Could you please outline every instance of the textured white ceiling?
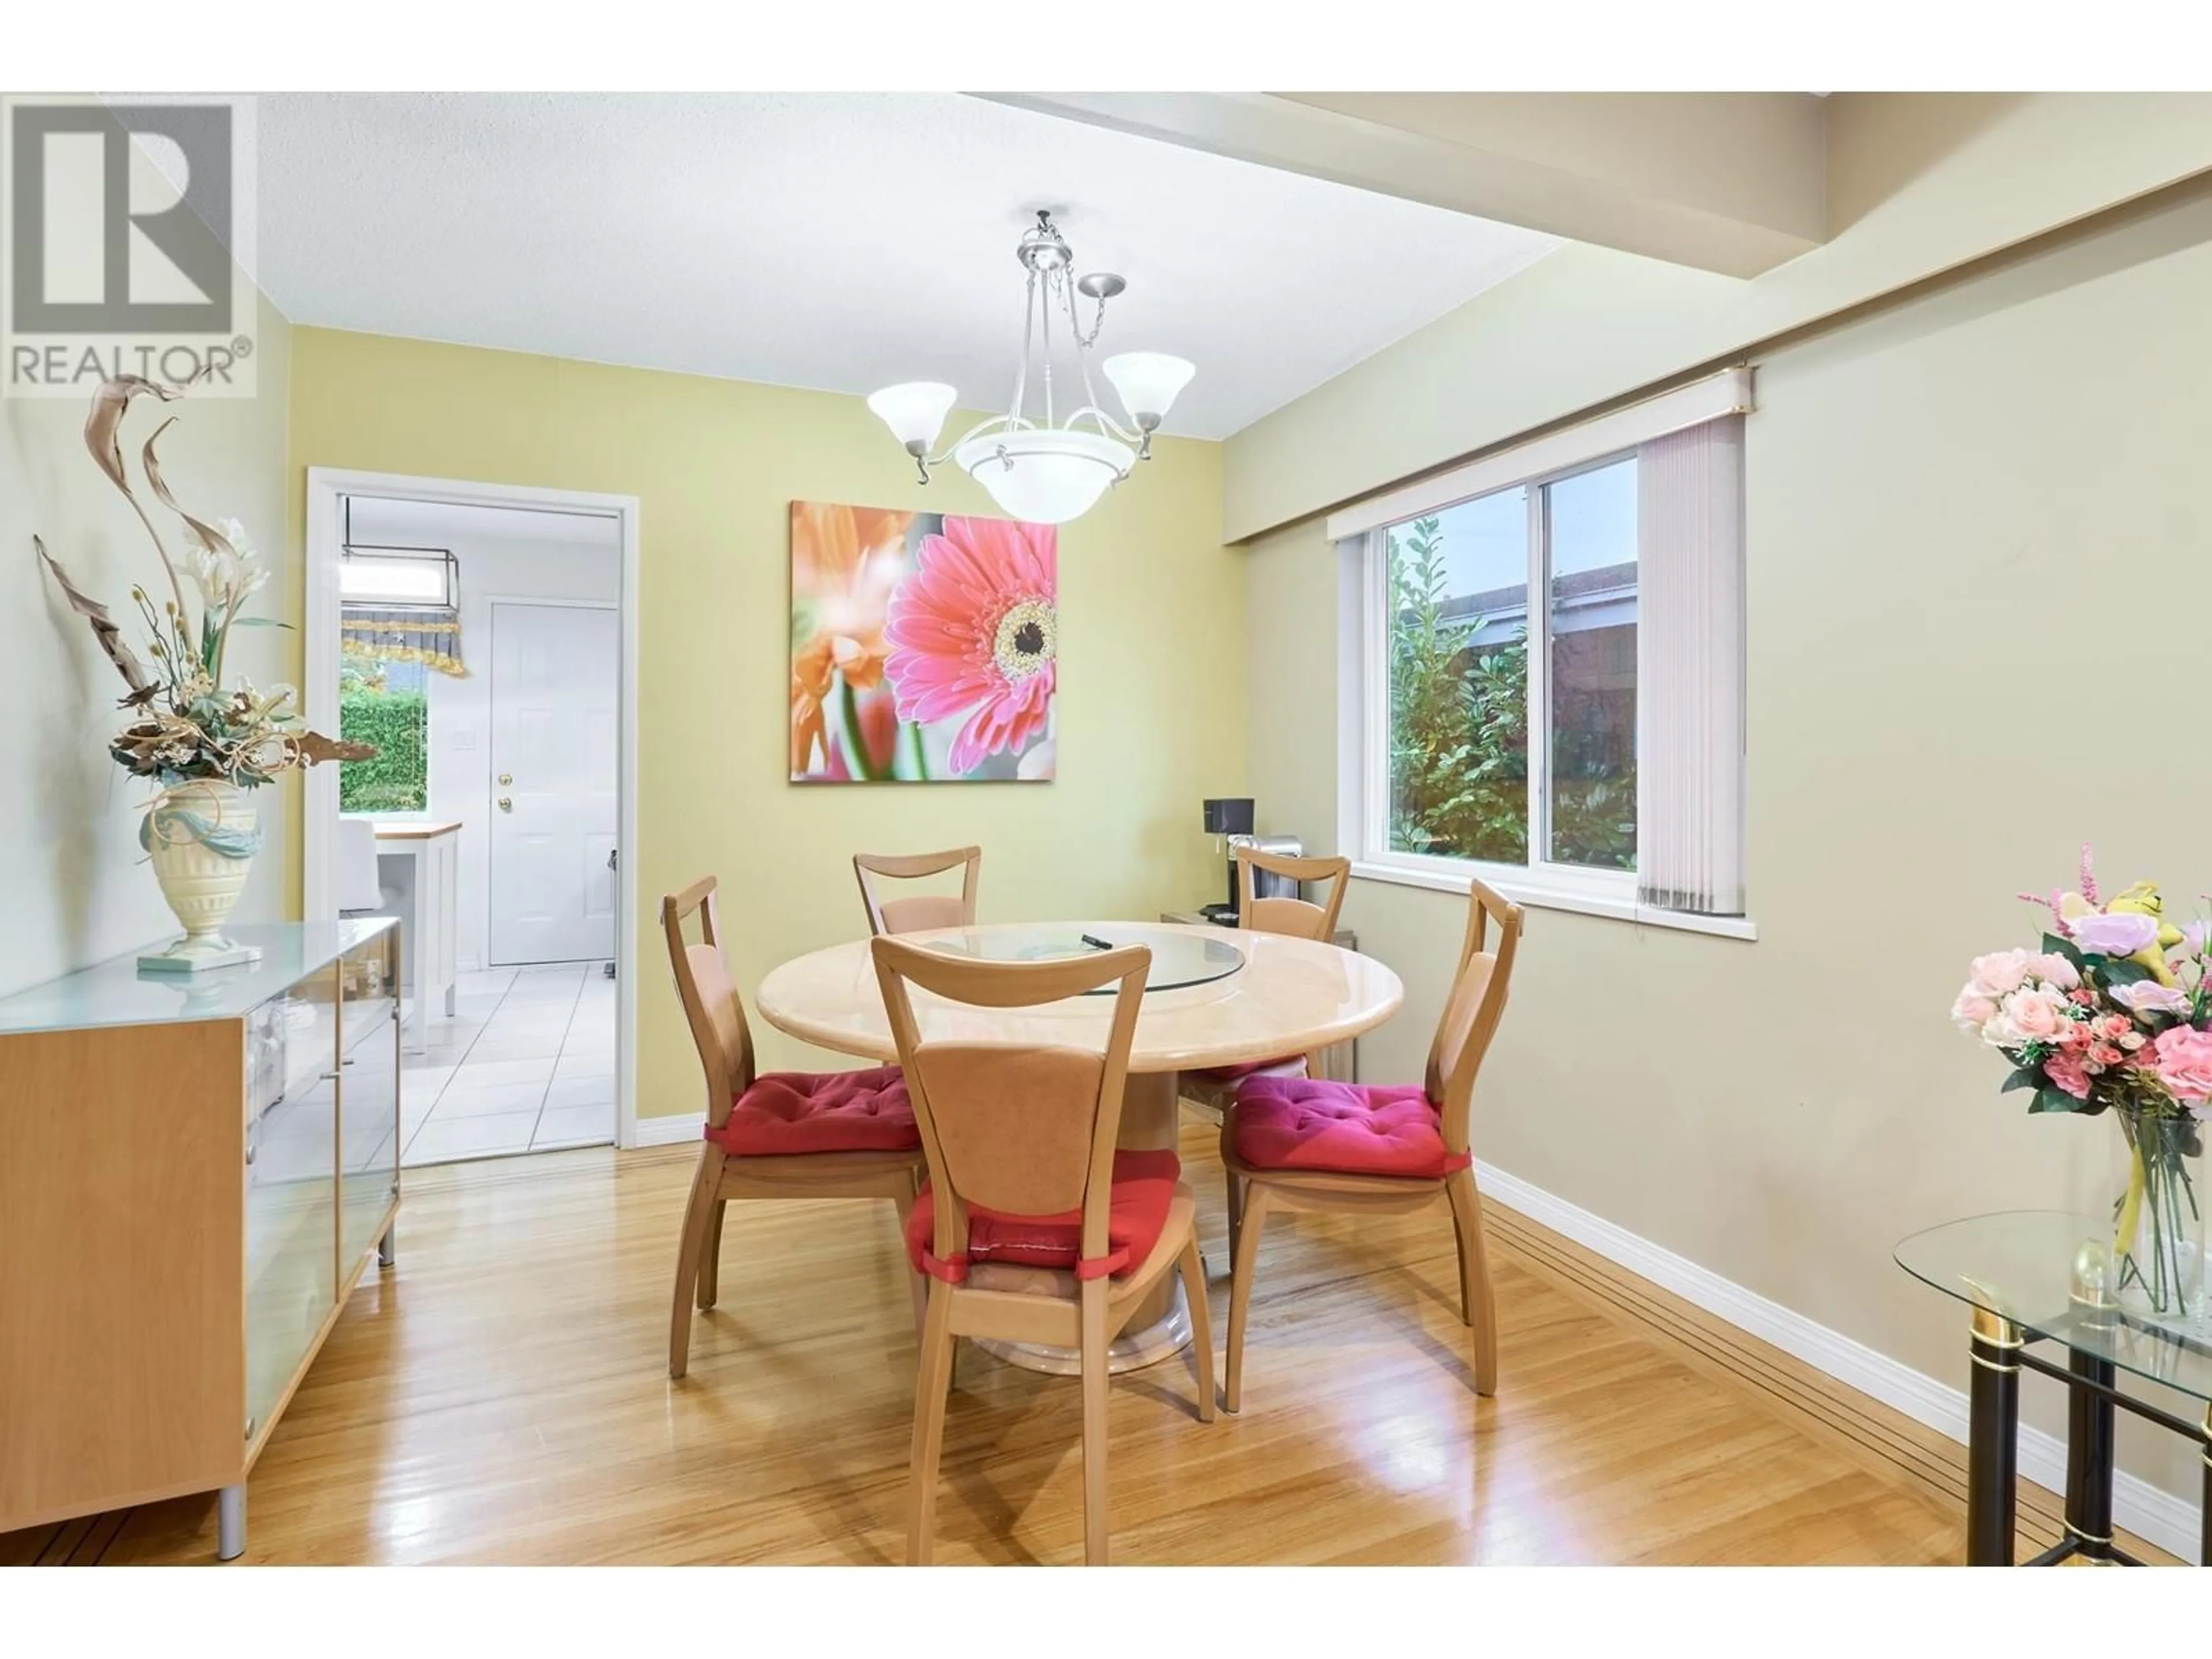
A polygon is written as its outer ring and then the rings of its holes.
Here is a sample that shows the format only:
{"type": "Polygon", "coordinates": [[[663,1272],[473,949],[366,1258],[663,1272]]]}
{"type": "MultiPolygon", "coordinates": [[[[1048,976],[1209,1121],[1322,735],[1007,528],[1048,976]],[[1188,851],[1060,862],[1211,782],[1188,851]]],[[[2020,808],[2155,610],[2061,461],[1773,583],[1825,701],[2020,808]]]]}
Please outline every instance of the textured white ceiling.
{"type": "Polygon", "coordinates": [[[1024,276],[1012,251],[1036,206],[1054,207],[1082,269],[1119,270],[1131,286],[1110,307],[1099,349],[1171,350],[1199,366],[1166,429],[1224,437],[1443,313],[1548,250],[1551,239],[1511,227],[955,94],[264,94],[259,100],[259,278],[294,321],[849,392],[915,378],[949,380],[973,408],[1000,405],[1012,391],[1024,276]]]}

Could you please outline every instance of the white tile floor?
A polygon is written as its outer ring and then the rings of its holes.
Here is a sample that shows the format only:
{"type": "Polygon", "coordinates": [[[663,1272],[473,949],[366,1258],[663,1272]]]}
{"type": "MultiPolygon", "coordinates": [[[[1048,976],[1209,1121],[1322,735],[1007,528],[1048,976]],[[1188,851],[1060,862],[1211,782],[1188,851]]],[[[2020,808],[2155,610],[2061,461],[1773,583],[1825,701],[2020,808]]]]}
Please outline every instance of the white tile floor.
{"type": "Polygon", "coordinates": [[[456,1018],[431,1022],[427,1051],[403,1054],[402,1099],[403,1164],[413,1166],[612,1142],[615,1133],[616,986],[599,963],[545,965],[462,974],[457,982],[456,1018]]]}

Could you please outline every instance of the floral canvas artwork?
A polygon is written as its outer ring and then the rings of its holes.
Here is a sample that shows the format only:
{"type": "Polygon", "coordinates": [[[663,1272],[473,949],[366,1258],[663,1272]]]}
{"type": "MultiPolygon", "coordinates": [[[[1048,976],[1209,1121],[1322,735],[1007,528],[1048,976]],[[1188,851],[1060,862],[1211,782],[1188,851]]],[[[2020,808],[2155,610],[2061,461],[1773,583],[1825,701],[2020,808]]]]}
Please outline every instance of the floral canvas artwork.
{"type": "Polygon", "coordinates": [[[1057,666],[1056,532],[1053,526],[797,501],[791,504],[790,778],[801,782],[1051,781],[1055,770],[1054,724],[1057,666]]]}

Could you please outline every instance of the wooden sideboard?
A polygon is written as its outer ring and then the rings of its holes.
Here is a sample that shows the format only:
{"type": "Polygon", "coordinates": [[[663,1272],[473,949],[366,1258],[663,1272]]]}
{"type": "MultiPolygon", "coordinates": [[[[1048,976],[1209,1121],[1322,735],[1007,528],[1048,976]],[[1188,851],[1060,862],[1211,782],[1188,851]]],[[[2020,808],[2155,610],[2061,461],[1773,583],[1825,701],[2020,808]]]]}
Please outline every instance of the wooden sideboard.
{"type": "Polygon", "coordinates": [[[390,1266],[399,1194],[399,933],[392,918],[233,928],[232,938],[262,951],[260,961],[184,976],[140,973],[134,953],[0,1000],[0,1532],[198,1491],[219,1490],[220,1555],[230,1559],[244,1550],[246,1480],[295,1390],[372,1258],[390,1266]]]}

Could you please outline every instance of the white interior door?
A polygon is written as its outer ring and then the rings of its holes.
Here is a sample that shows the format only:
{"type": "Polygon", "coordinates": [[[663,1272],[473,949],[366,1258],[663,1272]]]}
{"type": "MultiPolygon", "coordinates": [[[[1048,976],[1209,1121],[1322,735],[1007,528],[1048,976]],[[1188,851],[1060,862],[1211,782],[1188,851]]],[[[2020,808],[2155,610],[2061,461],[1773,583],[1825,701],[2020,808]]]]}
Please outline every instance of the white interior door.
{"type": "Polygon", "coordinates": [[[491,776],[489,958],[493,965],[613,958],[615,951],[619,617],[615,608],[495,601],[492,604],[491,776]]]}

